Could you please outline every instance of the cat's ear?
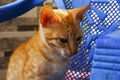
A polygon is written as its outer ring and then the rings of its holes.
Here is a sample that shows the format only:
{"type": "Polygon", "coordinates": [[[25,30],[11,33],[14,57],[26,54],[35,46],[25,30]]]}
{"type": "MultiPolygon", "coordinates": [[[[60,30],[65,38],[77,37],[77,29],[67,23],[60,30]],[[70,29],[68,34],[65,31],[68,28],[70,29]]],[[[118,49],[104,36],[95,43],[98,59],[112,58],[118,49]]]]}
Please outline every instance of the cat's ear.
{"type": "Polygon", "coordinates": [[[49,26],[59,22],[59,19],[58,18],[51,7],[47,6],[46,6],[42,8],[40,12],[40,22],[42,25],[42,27],[49,27],[49,26]]]}
{"type": "Polygon", "coordinates": [[[91,5],[89,4],[86,6],[85,6],[71,10],[69,11],[71,12],[73,16],[77,21],[78,22],[82,21],[83,18],[85,13],[89,8],[91,5]]]}

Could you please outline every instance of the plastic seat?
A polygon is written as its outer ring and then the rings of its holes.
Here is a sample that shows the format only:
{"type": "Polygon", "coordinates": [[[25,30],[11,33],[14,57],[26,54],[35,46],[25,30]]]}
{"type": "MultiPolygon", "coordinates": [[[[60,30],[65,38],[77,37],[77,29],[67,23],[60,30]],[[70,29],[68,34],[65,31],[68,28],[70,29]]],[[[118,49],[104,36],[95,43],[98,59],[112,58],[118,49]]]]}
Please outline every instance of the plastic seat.
{"type": "Polygon", "coordinates": [[[116,31],[105,35],[98,38],[96,42],[96,46],[94,50],[94,54],[92,68],[90,78],[90,80],[119,80],[120,78],[120,44],[119,46],[120,42],[120,35],[119,37],[120,31],[116,31]]]}

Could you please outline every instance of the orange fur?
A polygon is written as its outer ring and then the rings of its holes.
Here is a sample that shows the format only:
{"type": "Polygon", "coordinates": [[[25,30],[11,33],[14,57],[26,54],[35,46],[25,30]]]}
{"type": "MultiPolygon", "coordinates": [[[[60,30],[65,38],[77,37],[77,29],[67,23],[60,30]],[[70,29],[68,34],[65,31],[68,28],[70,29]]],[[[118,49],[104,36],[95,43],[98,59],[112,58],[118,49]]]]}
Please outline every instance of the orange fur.
{"type": "Polygon", "coordinates": [[[79,25],[78,21],[80,21],[83,16],[83,11],[85,14],[85,12],[88,8],[88,6],[76,9],[70,10],[63,10],[57,9],[59,10],[54,10],[51,8],[47,6],[46,5],[40,12],[40,27],[36,34],[29,40],[21,45],[15,50],[10,59],[7,72],[7,80],[63,80],[60,78],[64,78],[65,73],[69,64],[69,60],[70,56],[75,55],[77,52],[77,47],[81,40],[80,37],[82,36],[82,32],[79,25]],[[79,15],[79,13],[82,13],[82,15],[79,15]]]}

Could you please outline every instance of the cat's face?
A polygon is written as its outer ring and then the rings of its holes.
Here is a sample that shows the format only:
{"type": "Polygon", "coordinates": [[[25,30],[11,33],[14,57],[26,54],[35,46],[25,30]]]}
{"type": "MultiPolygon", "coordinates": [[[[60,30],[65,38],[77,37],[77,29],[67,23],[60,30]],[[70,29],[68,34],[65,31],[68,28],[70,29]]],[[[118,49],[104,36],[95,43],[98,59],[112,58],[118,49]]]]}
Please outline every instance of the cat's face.
{"type": "Polygon", "coordinates": [[[84,7],[76,9],[70,10],[59,10],[61,9],[54,10],[51,8],[47,6],[48,7],[45,7],[41,10],[40,15],[40,23],[41,25],[40,30],[44,39],[43,39],[46,45],[50,46],[51,47],[64,57],[69,57],[76,54],[77,52],[77,48],[80,42],[81,42],[82,34],[82,30],[80,28],[79,24],[82,19],[85,12],[88,8],[89,6],[84,7]]]}

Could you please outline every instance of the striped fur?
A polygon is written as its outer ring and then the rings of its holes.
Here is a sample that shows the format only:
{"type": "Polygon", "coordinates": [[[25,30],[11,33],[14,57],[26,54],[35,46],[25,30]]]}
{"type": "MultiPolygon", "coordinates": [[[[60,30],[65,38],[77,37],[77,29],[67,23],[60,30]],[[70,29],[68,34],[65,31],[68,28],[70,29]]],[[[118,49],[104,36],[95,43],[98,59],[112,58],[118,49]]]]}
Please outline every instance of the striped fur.
{"type": "Polygon", "coordinates": [[[50,7],[46,6],[40,11],[40,25],[39,29],[35,35],[29,40],[25,43],[22,44],[15,50],[10,59],[7,72],[7,77],[6,75],[7,80],[62,80],[64,77],[66,71],[69,64],[69,60],[71,56],[76,54],[77,52],[77,47],[81,40],[82,39],[78,38],[82,36],[82,32],[80,28],[79,23],[81,19],[83,16],[83,12],[85,12],[88,8],[89,6],[84,7],[76,9],[70,10],[63,10],[57,9],[59,10],[54,10],[50,7]]]}

